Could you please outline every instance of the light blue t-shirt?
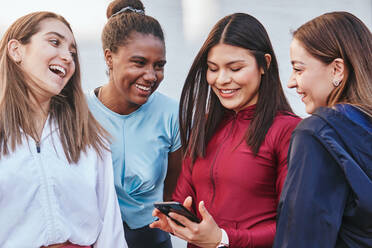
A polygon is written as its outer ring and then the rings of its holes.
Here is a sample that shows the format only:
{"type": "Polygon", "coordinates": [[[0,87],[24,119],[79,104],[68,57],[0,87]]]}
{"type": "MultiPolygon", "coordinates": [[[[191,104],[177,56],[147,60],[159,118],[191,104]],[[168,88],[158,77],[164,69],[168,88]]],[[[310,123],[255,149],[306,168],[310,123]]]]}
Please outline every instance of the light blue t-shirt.
{"type": "Polygon", "coordinates": [[[145,104],[135,111],[128,115],[121,115],[114,112],[103,105],[98,99],[93,91],[86,95],[90,110],[98,122],[112,135],[111,144],[112,158],[113,162],[115,186],[119,202],[122,218],[131,228],[140,228],[154,221],[152,214],[154,201],[162,201],[163,197],[164,180],[166,176],[168,164],[168,154],[177,150],[181,145],[179,133],[178,110],[178,102],[158,92],[154,92],[145,104]]]}

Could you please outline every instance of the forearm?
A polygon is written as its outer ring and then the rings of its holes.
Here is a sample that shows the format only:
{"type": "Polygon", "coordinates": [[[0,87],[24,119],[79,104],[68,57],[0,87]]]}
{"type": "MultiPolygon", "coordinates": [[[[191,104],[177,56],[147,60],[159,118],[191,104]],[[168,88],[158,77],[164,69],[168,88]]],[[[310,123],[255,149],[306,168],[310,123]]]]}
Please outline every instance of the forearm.
{"type": "Polygon", "coordinates": [[[249,229],[244,229],[224,228],[224,229],[228,235],[229,239],[229,247],[243,247],[266,248],[272,247],[275,235],[275,222],[266,225],[256,227],[249,229]]]}
{"type": "Polygon", "coordinates": [[[163,197],[164,201],[168,201],[172,200],[172,195],[177,184],[177,181],[181,171],[182,165],[182,153],[180,149],[176,151],[169,154],[168,159],[168,164],[167,175],[164,182],[164,188],[163,197]]]}
{"type": "Polygon", "coordinates": [[[164,182],[164,188],[163,197],[164,201],[171,201],[172,199],[172,195],[176,186],[177,182],[178,174],[177,175],[167,176],[164,182]]]}

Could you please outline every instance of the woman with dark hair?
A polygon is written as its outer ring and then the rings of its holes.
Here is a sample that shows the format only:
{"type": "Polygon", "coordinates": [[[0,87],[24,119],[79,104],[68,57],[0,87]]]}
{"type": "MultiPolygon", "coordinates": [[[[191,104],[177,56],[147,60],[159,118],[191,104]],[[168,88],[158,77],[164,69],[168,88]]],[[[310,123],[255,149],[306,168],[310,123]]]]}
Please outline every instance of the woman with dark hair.
{"type": "Polygon", "coordinates": [[[153,223],[150,227],[157,227],[167,231],[189,242],[189,247],[199,246],[204,247],[271,247],[274,240],[277,203],[286,174],[287,154],[290,134],[300,120],[294,115],[284,95],[279,77],[277,61],[269,38],[265,29],[258,20],[247,14],[235,13],[220,20],[213,28],[194,61],[185,82],[181,97],[180,112],[181,138],[185,157],[182,170],[173,198],[181,202],[201,219],[201,224],[192,222],[180,215],[173,213],[169,214],[186,227],[179,226],[157,210],[152,213],[159,217],[159,221],[153,223]]]}
{"type": "Polygon", "coordinates": [[[144,7],[140,0],[115,0],[107,7],[107,16],[108,20],[102,32],[102,39],[104,54],[109,73],[109,82],[91,92],[87,97],[90,109],[100,124],[112,135],[111,146],[115,179],[115,184],[120,205],[127,243],[130,248],[141,247],[171,247],[170,235],[158,229],[151,229],[147,226],[155,219],[151,214],[154,201],[169,200],[175,187],[178,176],[181,169],[181,143],[179,135],[178,110],[178,102],[156,91],[164,76],[164,66],[166,62],[164,37],[162,29],[158,21],[152,17],[145,14],[144,7]]]}
{"type": "Polygon", "coordinates": [[[290,54],[293,70],[288,86],[297,90],[306,106],[306,110],[311,116],[301,122],[294,132],[290,147],[288,166],[288,175],[278,209],[279,216],[274,247],[312,248],[349,247],[372,247],[372,103],[372,34],[363,22],[348,12],[332,12],[320,16],[304,24],[294,32],[290,50],[290,54]]]}
{"type": "Polygon", "coordinates": [[[124,247],[123,229],[120,218],[120,212],[115,191],[111,155],[107,146],[106,133],[90,113],[81,88],[80,73],[76,42],[69,24],[63,17],[51,12],[34,12],[19,18],[8,28],[0,43],[0,213],[1,226],[0,231],[0,247],[5,248],[25,247],[36,248],[91,248],[124,247]]]}

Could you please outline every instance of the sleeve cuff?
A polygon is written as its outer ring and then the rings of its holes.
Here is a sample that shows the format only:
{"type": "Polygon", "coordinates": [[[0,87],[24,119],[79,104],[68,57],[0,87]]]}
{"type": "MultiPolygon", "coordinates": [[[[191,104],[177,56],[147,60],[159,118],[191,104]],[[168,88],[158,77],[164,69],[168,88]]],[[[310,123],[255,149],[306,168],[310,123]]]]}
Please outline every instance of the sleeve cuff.
{"type": "Polygon", "coordinates": [[[229,239],[227,234],[225,230],[221,228],[222,238],[221,236],[221,241],[217,247],[215,248],[229,247],[229,239]]]}

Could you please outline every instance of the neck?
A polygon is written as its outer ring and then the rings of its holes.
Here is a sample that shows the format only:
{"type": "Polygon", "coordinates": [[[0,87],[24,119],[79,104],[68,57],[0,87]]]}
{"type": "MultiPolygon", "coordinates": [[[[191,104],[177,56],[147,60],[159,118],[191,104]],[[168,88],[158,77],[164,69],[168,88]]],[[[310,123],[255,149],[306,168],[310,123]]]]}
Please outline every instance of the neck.
{"type": "Polygon", "coordinates": [[[130,103],[128,100],[123,97],[113,84],[114,83],[108,83],[100,88],[98,92],[98,98],[101,102],[103,104],[109,109],[114,112],[123,115],[127,115],[133,112],[139,108],[141,106],[134,104],[130,103]]]}
{"type": "Polygon", "coordinates": [[[32,105],[33,113],[33,122],[35,126],[36,137],[32,137],[38,142],[39,142],[42,134],[43,128],[48,117],[50,105],[50,98],[46,99],[37,99],[31,95],[31,97],[30,95],[32,105]]]}

